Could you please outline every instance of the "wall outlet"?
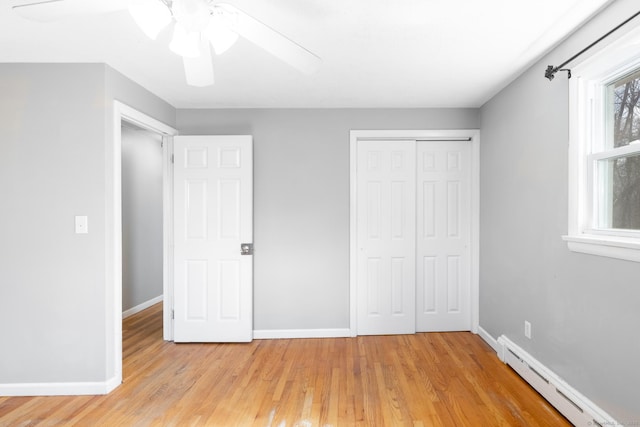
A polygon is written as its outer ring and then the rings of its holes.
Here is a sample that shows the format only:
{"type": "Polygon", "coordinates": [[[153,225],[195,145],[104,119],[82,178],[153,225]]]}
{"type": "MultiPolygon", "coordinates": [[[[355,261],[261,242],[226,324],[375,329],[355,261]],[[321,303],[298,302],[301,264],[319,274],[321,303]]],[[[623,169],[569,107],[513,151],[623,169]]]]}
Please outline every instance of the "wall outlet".
{"type": "Polygon", "coordinates": [[[531,339],[531,324],[529,321],[525,321],[524,324],[524,334],[526,338],[531,339]]]}

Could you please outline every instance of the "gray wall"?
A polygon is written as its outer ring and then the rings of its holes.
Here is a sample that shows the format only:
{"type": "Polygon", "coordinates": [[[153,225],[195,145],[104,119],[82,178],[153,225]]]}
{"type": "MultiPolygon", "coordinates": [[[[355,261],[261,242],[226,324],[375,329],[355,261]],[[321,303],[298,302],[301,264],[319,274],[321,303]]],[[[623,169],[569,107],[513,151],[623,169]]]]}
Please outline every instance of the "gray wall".
{"type": "Polygon", "coordinates": [[[349,130],[356,129],[436,129],[477,128],[480,122],[477,109],[271,109],[236,109],[232,110],[177,110],[177,125],[181,134],[250,134],[254,136],[254,329],[259,330],[349,328],[349,130]]]}
{"type": "Polygon", "coordinates": [[[640,264],[570,252],[561,238],[568,229],[568,83],[565,73],[559,73],[552,83],[543,77],[546,66],[562,62],[636,11],[638,2],[620,0],[545,58],[535,65],[481,108],[481,160],[480,325],[495,338],[504,334],[528,351],[578,390],[621,422],[640,421],[640,371],[637,364],[640,359],[640,344],[637,328],[640,323],[640,264]],[[532,322],[532,340],[526,339],[523,333],[525,320],[532,322]]]}
{"type": "Polygon", "coordinates": [[[0,383],[104,380],[105,353],[104,348],[104,304],[101,297],[104,293],[104,156],[105,128],[104,109],[100,101],[104,95],[104,67],[97,65],[2,65],[0,69],[0,136],[1,140],[0,171],[0,194],[2,217],[0,224],[0,320],[3,340],[0,356],[0,383]],[[88,215],[89,235],[74,235],[74,215],[88,215]]]}
{"type": "Polygon", "coordinates": [[[111,328],[115,319],[105,295],[111,283],[106,266],[107,257],[108,183],[111,178],[106,172],[107,156],[113,133],[113,99],[118,98],[172,125],[175,118],[172,107],[102,64],[0,64],[0,201],[0,329],[3,342],[0,354],[0,384],[18,383],[77,382],[104,381],[113,376],[111,328]],[[74,215],[88,215],[89,235],[74,235],[74,215]]]}
{"type": "Polygon", "coordinates": [[[163,294],[163,185],[161,136],[126,124],[122,128],[122,253],[122,311],[131,309],[163,294]]]}

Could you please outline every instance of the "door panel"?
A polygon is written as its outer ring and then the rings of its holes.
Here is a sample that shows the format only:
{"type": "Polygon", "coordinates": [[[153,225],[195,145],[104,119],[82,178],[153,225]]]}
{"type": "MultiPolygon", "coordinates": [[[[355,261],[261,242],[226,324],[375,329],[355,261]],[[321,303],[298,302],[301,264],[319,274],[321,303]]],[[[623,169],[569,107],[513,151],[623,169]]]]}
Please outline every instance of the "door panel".
{"type": "Polygon", "coordinates": [[[422,141],[417,143],[418,226],[417,235],[417,299],[416,322],[418,332],[470,330],[471,326],[470,303],[470,263],[471,247],[470,240],[471,184],[470,179],[471,143],[462,141],[422,141]]]}
{"type": "Polygon", "coordinates": [[[174,138],[174,261],[175,269],[174,292],[174,338],[176,342],[246,342],[252,339],[253,322],[252,317],[252,256],[240,254],[241,243],[252,243],[252,138],[248,136],[179,136],[174,138]]]}
{"type": "Polygon", "coordinates": [[[357,331],[358,335],[377,334],[399,334],[415,332],[415,141],[360,141],[358,145],[358,197],[357,201],[358,223],[357,231],[358,247],[358,274],[357,331]]]}

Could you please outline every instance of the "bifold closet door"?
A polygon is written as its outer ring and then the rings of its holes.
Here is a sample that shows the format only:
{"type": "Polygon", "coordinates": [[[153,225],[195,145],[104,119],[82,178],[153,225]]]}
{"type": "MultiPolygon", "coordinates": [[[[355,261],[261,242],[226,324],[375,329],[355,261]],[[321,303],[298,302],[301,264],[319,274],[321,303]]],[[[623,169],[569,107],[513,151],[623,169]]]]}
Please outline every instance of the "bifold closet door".
{"type": "Polygon", "coordinates": [[[384,334],[403,334],[415,332],[415,281],[416,209],[415,141],[359,141],[357,149],[357,212],[358,272],[357,335],[384,334]]]}
{"type": "Polygon", "coordinates": [[[419,141],[417,146],[417,253],[416,328],[418,332],[471,330],[470,304],[471,196],[471,143],[466,141],[419,141]]]}

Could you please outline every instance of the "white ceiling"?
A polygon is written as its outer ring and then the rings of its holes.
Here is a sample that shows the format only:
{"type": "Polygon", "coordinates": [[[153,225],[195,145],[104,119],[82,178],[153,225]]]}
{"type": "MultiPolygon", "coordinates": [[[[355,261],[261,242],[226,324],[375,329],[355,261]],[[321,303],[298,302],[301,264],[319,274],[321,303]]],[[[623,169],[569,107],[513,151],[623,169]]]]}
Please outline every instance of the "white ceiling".
{"type": "Polygon", "coordinates": [[[523,70],[605,4],[607,0],[270,0],[226,0],[317,54],[323,61],[319,72],[310,76],[302,74],[243,39],[225,53],[214,58],[215,86],[196,89],[185,84],[181,58],[168,51],[169,31],[162,32],[157,41],[151,41],[139,30],[127,11],[77,18],[51,23],[40,23],[26,20],[16,15],[5,0],[0,7],[0,62],[104,62],[178,108],[274,107],[479,107],[523,70]]]}

